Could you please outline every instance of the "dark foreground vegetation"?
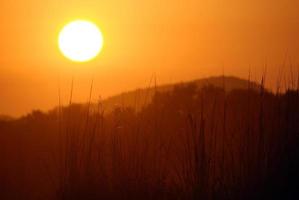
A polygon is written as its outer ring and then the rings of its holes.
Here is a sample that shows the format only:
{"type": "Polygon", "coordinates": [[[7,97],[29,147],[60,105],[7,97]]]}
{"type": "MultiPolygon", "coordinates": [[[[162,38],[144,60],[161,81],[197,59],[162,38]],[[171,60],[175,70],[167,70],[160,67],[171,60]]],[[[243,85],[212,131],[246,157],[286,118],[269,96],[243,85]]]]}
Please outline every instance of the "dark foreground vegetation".
{"type": "Polygon", "coordinates": [[[299,93],[296,89],[274,94],[264,90],[262,82],[261,87],[252,89],[248,83],[248,89],[226,91],[220,87],[206,86],[200,89],[193,84],[177,86],[171,91],[156,93],[151,103],[144,107],[141,111],[135,112],[133,108],[118,107],[112,112],[106,113],[100,101],[97,105],[72,105],[58,108],[48,113],[36,111],[27,116],[17,120],[4,121],[0,123],[0,153],[1,157],[0,174],[0,199],[55,199],[59,200],[94,199],[123,199],[127,200],[144,199],[170,200],[179,199],[185,200],[190,199],[241,199],[299,199],[299,93]]]}

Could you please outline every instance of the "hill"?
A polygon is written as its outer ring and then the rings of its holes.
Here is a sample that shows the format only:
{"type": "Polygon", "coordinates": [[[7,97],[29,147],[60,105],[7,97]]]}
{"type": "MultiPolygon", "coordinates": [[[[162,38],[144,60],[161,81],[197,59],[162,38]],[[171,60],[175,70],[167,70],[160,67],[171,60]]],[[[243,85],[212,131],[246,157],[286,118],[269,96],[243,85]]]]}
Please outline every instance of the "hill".
{"type": "Polygon", "coordinates": [[[114,108],[118,106],[125,107],[131,107],[137,109],[135,110],[140,110],[144,106],[151,102],[153,96],[155,92],[164,92],[173,90],[177,86],[181,86],[191,84],[195,84],[199,89],[206,86],[212,86],[224,88],[228,92],[234,90],[239,90],[248,89],[249,85],[252,90],[258,90],[260,86],[254,82],[249,82],[243,79],[231,76],[219,76],[215,77],[212,77],[194,80],[192,81],[182,82],[173,84],[169,84],[157,86],[151,86],[147,88],[140,88],[132,91],[124,92],[120,94],[104,99],[102,103],[105,111],[109,112],[114,108]]]}

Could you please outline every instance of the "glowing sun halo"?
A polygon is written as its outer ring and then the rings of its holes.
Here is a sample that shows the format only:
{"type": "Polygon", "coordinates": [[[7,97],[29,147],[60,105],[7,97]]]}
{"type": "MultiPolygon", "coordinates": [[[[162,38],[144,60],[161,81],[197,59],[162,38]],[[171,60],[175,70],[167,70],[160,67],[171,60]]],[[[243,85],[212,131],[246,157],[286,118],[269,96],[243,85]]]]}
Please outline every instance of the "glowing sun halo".
{"type": "Polygon", "coordinates": [[[101,32],[99,28],[93,23],[88,21],[80,20],[76,20],[66,25],[60,32],[58,41],[59,47],[64,56],[75,62],[83,62],[88,61],[96,57],[100,52],[103,46],[103,37],[101,32]]]}

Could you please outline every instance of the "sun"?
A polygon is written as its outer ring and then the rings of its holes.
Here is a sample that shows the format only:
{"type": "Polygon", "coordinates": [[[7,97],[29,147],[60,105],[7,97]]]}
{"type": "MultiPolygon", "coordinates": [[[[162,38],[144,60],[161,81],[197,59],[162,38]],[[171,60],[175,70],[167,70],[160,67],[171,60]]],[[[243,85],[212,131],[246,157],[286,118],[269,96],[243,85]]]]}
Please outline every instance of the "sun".
{"type": "Polygon", "coordinates": [[[89,61],[97,56],[101,52],[103,45],[103,37],[101,32],[99,28],[93,23],[89,21],[83,20],[77,20],[71,22],[63,27],[59,34],[58,44],[60,50],[64,56],[73,61],[78,62],[84,62],[89,61]]]}

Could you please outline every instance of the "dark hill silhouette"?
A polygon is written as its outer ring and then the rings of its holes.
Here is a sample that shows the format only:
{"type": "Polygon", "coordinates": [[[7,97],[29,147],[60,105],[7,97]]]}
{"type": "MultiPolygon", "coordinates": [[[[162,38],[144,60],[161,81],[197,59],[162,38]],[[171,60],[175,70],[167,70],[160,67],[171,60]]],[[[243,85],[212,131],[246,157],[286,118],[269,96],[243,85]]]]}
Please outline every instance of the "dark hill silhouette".
{"type": "MultiPolygon", "coordinates": [[[[151,85],[146,88],[139,88],[135,90],[120,93],[110,97],[104,99],[101,103],[106,113],[110,113],[112,111],[117,107],[129,107],[133,108],[138,111],[151,102],[156,91],[162,93],[166,92],[170,92],[176,87],[180,86],[184,86],[192,84],[195,84],[198,89],[208,86],[213,86],[219,88],[224,88],[227,93],[233,90],[248,90],[249,87],[252,90],[260,90],[260,84],[233,76],[214,76],[216,77],[211,77],[182,82],[175,83],[171,84],[167,84],[155,86],[151,85]]],[[[15,120],[10,116],[4,115],[0,115],[0,122],[5,122],[15,120]]],[[[91,105],[91,109],[97,110],[98,106],[99,105],[95,104],[91,105]]],[[[85,104],[75,104],[80,107],[85,107],[85,104]]],[[[57,107],[52,110],[52,111],[56,111],[57,107]]],[[[30,116],[33,113],[29,113],[30,116]]]]}
{"type": "Polygon", "coordinates": [[[153,97],[155,92],[164,92],[171,91],[177,86],[182,86],[190,84],[195,84],[198,88],[198,89],[202,88],[206,86],[212,86],[222,88],[224,88],[227,93],[233,90],[241,90],[245,89],[246,91],[249,87],[253,90],[258,90],[261,86],[257,83],[236,77],[230,76],[218,76],[216,77],[212,77],[199,79],[191,81],[176,83],[172,84],[168,84],[157,86],[156,87],[152,85],[147,88],[140,88],[132,91],[124,92],[120,94],[115,95],[103,100],[102,103],[106,112],[110,112],[112,110],[116,107],[131,107],[139,110],[146,105],[150,103],[153,97]]]}

